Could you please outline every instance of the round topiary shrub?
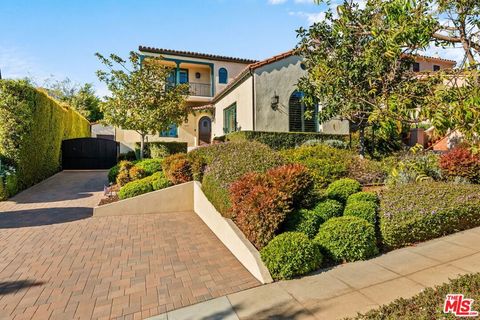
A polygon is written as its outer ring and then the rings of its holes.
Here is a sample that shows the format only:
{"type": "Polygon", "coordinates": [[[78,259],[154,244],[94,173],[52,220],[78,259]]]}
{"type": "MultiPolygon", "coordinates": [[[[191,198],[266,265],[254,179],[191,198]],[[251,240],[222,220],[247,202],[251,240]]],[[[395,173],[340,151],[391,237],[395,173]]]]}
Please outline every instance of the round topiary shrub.
{"type": "Polygon", "coordinates": [[[322,251],[331,259],[336,262],[348,262],[360,260],[364,260],[377,254],[379,249],[376,246],[375,230],[372,224],[361,218],[352,216],[344,216],[330,219],[321,226],[319,231],[314,240],[320,247],[322,251]]]}
{"type": "Polygon", "coordinates": [[[334,182],[329,185],[326,191],[326,196],[331,199],[337,200],[343,203],[346,202],[348,197],[353,194],[361,191],[361,186],[359,182],[353,179],[347,178],[343,178],[345,179],[340,179],[334,182]]]}
{"type": "Polygon", "coordinates": [[[357,193],[350,195],[347,200],[347,205],[352,202],[364,201],[371,202],[377,205],[378,205],[379,201],[379,198],[377,194],[373,192],[357,192],[357,193]]]}
{"type": "Polygon", "coordinates": [[[288,214],[284,223],[284,229],[288,231],[297,232],[301,232],[308,236],[311,240],[315,237],[319,230],[320,226],[324,221],[323,217],[318,213],[312,210],[302,209],[288,214]]]}
{"type": "Polygon", "coordinates": [[[272,239],[260,252],[261,257],[273,278],[277,280],[284,279],[290,279],[296,276],[302,275],[317,269],[321,264],[323,257],[317,245],[304,234],[299,232],[285,232],[272,239]]]}
{"type": "Polygon", "coordinates": [[[322,217],[324,221],[326,221],[331,218],[336,217],[342,216],[343,210],[343,206],[339,201],[331,199],[328,199],[319,203],[311,210],[322,217]]]}
{"type": "Polygon", "coordinates": [[[119,198],[121,199],[125,199],[140,195],[146,193],[153,191],[152,183],[151,182],[149,178],[144,179],[130,182],[124,185],[120,190],[118,194],[119,198]]]}
{"type": "Polygon", "coordinates": [[[354,216],[362,218],[369,222],[373,225],[375,225],[377,220],[377,205],[370,201],[350,201],[346,206],[344,212],[344,216],[354,216]]]}

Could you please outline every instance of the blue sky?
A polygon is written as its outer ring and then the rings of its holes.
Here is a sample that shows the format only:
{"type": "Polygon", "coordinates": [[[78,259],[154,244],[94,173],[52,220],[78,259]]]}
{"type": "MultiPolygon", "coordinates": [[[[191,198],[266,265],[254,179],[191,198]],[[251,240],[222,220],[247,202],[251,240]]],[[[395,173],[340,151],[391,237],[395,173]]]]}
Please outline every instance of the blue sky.
{"type": "MultiPolygon", "coordinates": [[[[4,78],[32,77],[39,84],[51,76],[57,79],[69,78],[78,83],[93,82],[100,95],[106,94],[105,87],[96,80],[95,71],[101,67],[94,55],[95,51],[104,54],[115,53],[126,57],[129,51],[137,49],[140,45],[258,59],[262,59],[292,49],[297,42],[295,30],[301,26],[307,26],[322,17],[319,6],[313,4],[313,0],[179,0],[175,1],[161,0],[0,0],[0,67],[4,78]]],[[[448,58],[456,58],[455,52],[441,53],[448,58]]],[[[438,50],[429,53],[436,54],[438,50]]]]}
{"type": "Polygon", "coordinates": [[[180,1],[144,0],[2,0],[0,4],[0,67],[4,78],[32,77],[40,84],[50,76],[60,79],[67,77],[76,82],[93,82],[101,95],[106,92],[96,79],[95,72],[100,66],[94,55],[95,51],[105,54],[116,53],[125,56],[140,45],[201,52],[258,59],[262,59],[290,49],[296,44],[296,29],[313,21],[320,8],[309,0],[184,0],[180,1]]]}

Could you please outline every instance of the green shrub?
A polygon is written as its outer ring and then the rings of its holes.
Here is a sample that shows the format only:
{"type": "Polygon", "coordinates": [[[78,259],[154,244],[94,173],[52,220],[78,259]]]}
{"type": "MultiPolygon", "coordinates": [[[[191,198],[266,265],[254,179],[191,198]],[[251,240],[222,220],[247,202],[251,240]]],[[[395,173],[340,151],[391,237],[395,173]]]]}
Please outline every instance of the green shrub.
{"type": "Polygon", "coordinates": [[[340,149],[346,149],[348,148],[348,144],[345,141],[333,139],[328,139],[330,140],[325,140],[324,143],[325,144],[329,146],[334,147],[340,149]]]}
{"type": "Polygon", "coordinates": [[[157,158],[155,159],[145,159],[135,163],[135,167],[142,169],[145,173],[146,176],[149,176],[157,172],[162,170],[162,167],[163,159],[159,159],[157,158]]]}
{"type": "Polygon", "coordinates": [[[345,203],[348,197],[353,194],[361,191],[361,186],[359,182],[353,179],[348,178],[344,178],[336,181],[330,184],[326,190],[326,195],[328,198],[336,200],[345,203]]]}
{"type": "Polygon", "coordinates": [[[119,198],[121,199],[125,199],[133,197],[153,191],[153,189],[151,179],[148,178],[134,181],[128,183],[123,186],[120,190],[118,194],[119,198]]]}
{"type": "Polygon", "coordinates": [[[152,187],[154,191],[166,188],[170,186],[171,186],[171,184],[169,180],[167,179],[162,171],[154,173],[152,176],[149,177],[152,184],[152,187]]]}
{"type": "Polygon", "coordinates": [[[303,275],[316,269],[322,264],[322,256],[317,246],[307,236],[302,233],[296,232],[286,232],[276,237],[264,248],[260,251],[261,257],[273,278],[277,280],[284,279],[290,279],[296,276],[303,275]]]}
{"type": "Polygon", "coordinates": [[[302,146],[294,149],[282,150],[281,155],[288,161],[294,163],[299,163],[305,165],[309,170],[314,179],[317,188],[324,188],[330,183],[340,178],[345,177],[348,173],[348,167],[352,159],[355,155],[350,151],[337,149],[326,145],[317,145],[315,146],[302,146]]]}
{"type": "Polygon", "coordinates": [[[375,204],[379,204],[379,199],[378,195],[374,192],[365,192],[361,191],[363,192],[358,192],[353,194],[349,196],[347,200],[347,204],[348,204],[352,202],[364,201],[371,202],[375,204]]]}
{"type": "Polygon", "coordinates": [[[429,319],[460,319],[452,314],[447,314],[443,313],[443,308],[445,303],[445,299],[448,294],[457,293],[463,294],[466,298],[473,299],[472,310],[480,310],[480,273],[459,276],[458,278],[433,288],[427,288],[415,296],[408,299],[400,298],[391,303],[370,311],[365,314],[361,314],[354,318],[358,320],[368,320],[401,319],[406,320],[429,319]]]}
{"type": "Polygon", "coordinates": [[[302,197],[307,194],[312,185],[312,181],[306,168],[298,164],[290,164],[268,170],[265,174],[257,173],[249,173],[244,176],[232,184],[229,189],[231,202],[232,206],[230,215],[236,224],[248,239],[256,248],[260,249],[266,245],[276,234],[281,224],[289,213],[303,201],[302,197]]]}
{"type": "Polygon", "coordinates": [[[439,156],[432,152],[425,152],[421,146],[419,147],[416,146],[411,148],[409,152],[398,158],[396,166],[390,172],[386,181],[388,185],[408,184],[417,182],[436,181],[442,179],[442,173],[439,164],[439,156]]]}
{"type": "Polygon", "coordinates": [[[291,149],[301,145],[308,140],[329,140],[333,139],[340,140],[344,140],[346,136],[338,135],[331,135],[319,133],[308,133],[286,132],[272,132],[250,131],[238,131],[226,135],[224,141],[240,142],[249,141],[254,141],[259,142],[268,146],[272,149],[275,150],[291,149]]]}
{"type": "Polygon", "coordinates": [[[154,159],[167,157],[171,154],[167,146],[166,146],[162,144],[151,144],[149,145],[150,149],[150,157],[154,159]]]}
{"type": "Polygon", "coordinates": [[[128,173],[131,181],[139,180],[146,177],[147,176],[145,172],[142,168],[138,167],[136,165],[131,168],[130,169],[128,173]]]}
{"type": "Polygon", "coordinates": [[[0,201],[7,200],[9,196],[4,184],[3,178],[1,176],[0,179],[0,201]]]}
{"type": "MultiPolygon", "coordinates": [[[[168,142],[164,141],[157,142],[149,142],[145,143],[144,148],[144,158],[160,158],[179,153],[187,153],[188,149],[188,146],[186,142],[178,142],[172,141],[168,142]],[[169,153],[164,155],[166,153],[165,150],[169,153]],[[153,150],[153,155],[152,153],[153,150]]],[[[140,145],[138,142],[135,147],[135,148],[138,153],[140,149],[140,145]]]]}
{"type": "Polygon", "coordinates": [[[380,228],[384,244],[391,248],[396,248],[439,237],[458,231],[480,226],[480,185],[467,185],[438,182],[425,182],[423,183],[400,185],[388,188],[382,195],[380,218],[380,228]]]}
{"type": "Polygon", "coordinates": [[[19,188],[17,174],[11,174],[5,177],[5,188],[6,194],[10,197],[14,195],[19,192],[19,188]]]}
{"type": "Polygon", "coordinates": [[[319,214],[316,211],[304,209],[301,209],[288,214],[284,222],[283,227],[286,231],[301,232],[308,236],[312,240],[317,234],[321,224],[324,222],[324,218],[319,214]]]}
{"type": "Polygon", "coordinates": [[[132,162],[124,160],[123,160],[118,163],[118,173],[116,177],[116,183],[120,186],[122,186],[126,184],[131,181],[130,173],[130,169],[135,165],[132,162]]]}
{"type": "Polygon", "coordinates": [[[331,218],[336,217],[342,216],[343,210],[343,206],[339,201],[331,199],[327,199],[318,203],[318,204],[311,210],[322,217],[324,221],[326,221],[331,218]]]}
{"type": "Polygon", "coordinates": [[[331,259],[336,262],[348,262],[367,259],[377,254],[378,250],[376,246],[376,242],[374,226],[362,218],[351,216],[345,216],[330,219],[323,224],[314,240],[320,247],[323,252],[331,259]]]}
{"type": "Polygon", "coordinates": [[[18,184],[16,189],[20,191],[52,175],[61,169],[61,146],[62,140],[90,136],[90,123],[77,112],[67,106],[49,97],[45,92],[35,89],[27,80],[0,80],[0,154],[11,160],[17,171],[18,184]]]}
{"type": "Polygon", "coordinates": [[[117,175],[119,174],[119,166],[118,164],[109,169],[108,176],[108,180],[111,184],[112,183],[116,182],[117,175]]]}
{"type": "Polygon", "coordinates": [[[346,206],[344,212],[344,216],[354,216],[362,218],[369,222],[373,225],[376,225],[377,219],[377,206],[374,202],[364,201],[350,201],[346,206]]]}
{"type": "Polygon", "coordinates": [[[214,157],[205,171],[202,184],[204,193],[220,213],[229,218],[230,205],[228,189],[231,183],[237,180],[249,172],[264,172],[269,169],[283,164],[284,162],[282,158],[268,147],[257,142],[229,142],[211,146],[214,157]]]}
{"type": "Polygon", "coordinates": [[[188,160],[186,154],[182,153],[177,153],[179,154],[174,154],[164,159],[162,165],[164,174],[171,183],[175,185],[187,182],[192,181],[192,175],[190,162],[188,160]]]}

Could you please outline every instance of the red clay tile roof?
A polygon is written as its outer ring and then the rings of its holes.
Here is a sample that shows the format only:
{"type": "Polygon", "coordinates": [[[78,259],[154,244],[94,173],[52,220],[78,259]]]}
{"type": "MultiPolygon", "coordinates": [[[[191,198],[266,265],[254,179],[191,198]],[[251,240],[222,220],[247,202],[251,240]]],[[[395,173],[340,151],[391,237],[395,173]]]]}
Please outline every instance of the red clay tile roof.
{"type": "Polygon", "coordinates": [[[415,54],[414,57],[417,57],[422,58],[428,60],[435,60],[445,62],[447,62],[453,65],[455,65],[457,62],[453,60],[437,57],[423,55],[419,54],[415,54]]]}
{"type": "Polygon", "coordinates": [[[241,58],[224,56],[195,52],[174,50],[170,49],[157,48],[144,46],[139,46],[139,51],[152,53],[172,55],[197,58],[220,61],[233,62],[238,63],[251,64],[257,62],[257,60],[241,58]]]}

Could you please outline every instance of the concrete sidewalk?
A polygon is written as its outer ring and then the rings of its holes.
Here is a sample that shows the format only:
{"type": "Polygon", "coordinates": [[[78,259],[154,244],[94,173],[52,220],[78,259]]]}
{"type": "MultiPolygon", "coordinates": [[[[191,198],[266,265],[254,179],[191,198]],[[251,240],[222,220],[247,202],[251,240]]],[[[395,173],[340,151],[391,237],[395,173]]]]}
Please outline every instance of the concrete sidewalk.
{"type": "Polygon", "coordinates": [[[341,265],[324,272],[289,281],[283,281],[250,289],[163,314],[149,319],[166,319],[170,320],[205,319],[211,320],[220,319],[339,319],[365,312],[380,305],[389,303],[400,297],[407,298],[419,293],[422,289],[443,283],[462,274],[480,272],[480,228],[476,228],[414,246],[393,251],[371,260],[341,265]]]}

